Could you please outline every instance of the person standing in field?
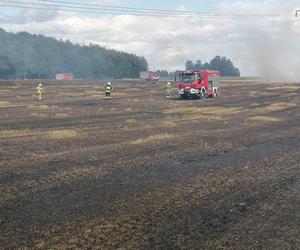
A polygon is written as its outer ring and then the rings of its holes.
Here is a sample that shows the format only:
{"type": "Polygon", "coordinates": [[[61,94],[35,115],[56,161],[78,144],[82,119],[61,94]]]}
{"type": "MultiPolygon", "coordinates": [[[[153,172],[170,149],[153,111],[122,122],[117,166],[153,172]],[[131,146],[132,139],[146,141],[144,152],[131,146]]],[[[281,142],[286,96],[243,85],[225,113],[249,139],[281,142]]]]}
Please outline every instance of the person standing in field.
{"type": "Polygon", "coordinates": [[[105,92],[105,98],[106,100],[110,100],[111,98],[111,92],[113,91],[113,87],[112,87],[110,82],[109,82],[104,86],[105,92]]]}
{"type": "Polygon", "coordinates": [[[44,93],[45,95],[45,90],[43,88],[41,83],[37,86],[36,90],[37,92],[37,99],[38,101],[42,101],[43,97],[44,93]]]}
{"type": "Polygon", "coordinates": [[[172,87],[170,82],[168,82],[166,86],[166,98],[170,98],[172,87]]]}

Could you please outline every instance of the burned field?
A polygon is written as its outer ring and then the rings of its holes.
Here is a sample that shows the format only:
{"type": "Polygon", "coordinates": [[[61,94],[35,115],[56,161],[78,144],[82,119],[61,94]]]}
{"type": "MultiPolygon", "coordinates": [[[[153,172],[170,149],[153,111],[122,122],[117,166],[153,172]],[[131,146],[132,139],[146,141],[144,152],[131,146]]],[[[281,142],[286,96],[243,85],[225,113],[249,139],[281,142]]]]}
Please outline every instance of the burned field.
{"type": "Polygon", "coordinates": [[[35,82],[0,82],[0,240],[2,249],[151,249],[300,249],[300,108],[300,84],[261,83],[227,80],[222,85],[222,95],[215,99],[199,100],[179,100],[175,89],[173,99],[165,99],[164,84],[141,84],[125,87],[115,87],[112,101],[105,101],[103,91],[98,85],[76,82],[49,82],[44,86],[47,92],[43,101],[38,104],[33,93],[35,82]]]}

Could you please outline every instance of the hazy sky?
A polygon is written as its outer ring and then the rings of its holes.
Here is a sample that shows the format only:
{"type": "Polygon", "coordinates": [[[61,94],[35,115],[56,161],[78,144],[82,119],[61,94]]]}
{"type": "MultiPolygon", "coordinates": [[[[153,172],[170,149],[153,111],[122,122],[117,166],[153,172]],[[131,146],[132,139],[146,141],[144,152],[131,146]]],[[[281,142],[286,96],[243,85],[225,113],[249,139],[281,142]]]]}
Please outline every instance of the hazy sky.
{"type": "MultiPolygon", "coordinates": [[[[8,31],[26,31],[66,39],[82,44],[95,43],[107,47],[134,53],[145,57],[149,63],[151,69],[164,69],[173,70],[183,68],[187,59],[201,59],[204,63],[216,55],[223,55],[231,58],[240,69],[244,75],[262,75],[268,71],[280,71],[282,61],[297,63],[300,52],[300,19],[294,17],[295,10],[300,8],[300,0],[243,0],[229,0],[225,1],[215,0],[164,1],[158,0],[147,1],[131,0],[98,0],[94,1],[74,0],[64,0],[72,2],[85,3],[89,2],[101,4],[113,4],[119,6],[176,10],[220,12],[241,13],[274,13],[280,15],[272,18],[265,16],[261,18],[206,18],[147,17],[124,15],[98,15],[92,14],[34,10],[22,10],[0,7],[0,26],[8,31]],[[270,65],[269,69],[266,65],[270,65]]],[[[298,67],[293,74],[298,77],[298,67]]],[[[27,0],[27,2],[33,2],[38,0],[27,0]]]]}

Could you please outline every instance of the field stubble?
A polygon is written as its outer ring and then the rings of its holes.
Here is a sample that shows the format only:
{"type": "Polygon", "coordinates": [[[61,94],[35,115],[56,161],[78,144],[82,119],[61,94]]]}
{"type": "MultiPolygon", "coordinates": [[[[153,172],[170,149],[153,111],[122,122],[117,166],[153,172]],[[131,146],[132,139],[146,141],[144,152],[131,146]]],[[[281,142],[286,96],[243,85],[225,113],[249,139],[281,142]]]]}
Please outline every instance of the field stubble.
{"type": "Polygon", "coordinates": [[[43,102],[37,103],[32,93],[35,82],[18,82],[11,86],[0,82],[0,240],[4,249],[17,248],[26,249],[39,248],[64,249],[69,248],[94,249],[300,249],[300,197],[300,160],[299,97],[300,89],[298,84],[268,83],[256,84],[236,80],[231,82],[227,80],[223,85],[222,95],[216,99],[180,101],[175,90],[171,99],[165,99],[164,85],[135,83],[134,87],[116,87],[111,101],[104,101],[102,85],[75,82],[65,83],[53,82],[44,83],[47,93],[43,102]],[[62,92],[56,93],[61,88],[62,92]]]}

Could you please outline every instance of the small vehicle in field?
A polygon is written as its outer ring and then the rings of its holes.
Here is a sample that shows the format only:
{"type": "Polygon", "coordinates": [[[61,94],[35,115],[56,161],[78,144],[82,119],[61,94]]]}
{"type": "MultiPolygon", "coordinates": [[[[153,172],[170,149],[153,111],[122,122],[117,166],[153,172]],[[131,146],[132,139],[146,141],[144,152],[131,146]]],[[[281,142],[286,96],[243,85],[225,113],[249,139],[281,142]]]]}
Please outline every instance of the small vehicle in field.
{"type": "Polygon", "coordinates": [[[143,71],[145,72],[140,72],[140,78],[141,80],[152,81],[154,82],[159,81],[160,78],[158,74],[156,73],[158,72],[152,71],[143,71]]]}
{"type": "Polygon", "coordinates": [[[197,99],[207,97],[215,97],[221,94],[220,89],[220,72],[218,71],[205,70],[193,71],[185,70],[187,71],[177,71],[175,78],[175,82],[178,82],[179,92],[182,99],[192,98],[197,99]]]}

